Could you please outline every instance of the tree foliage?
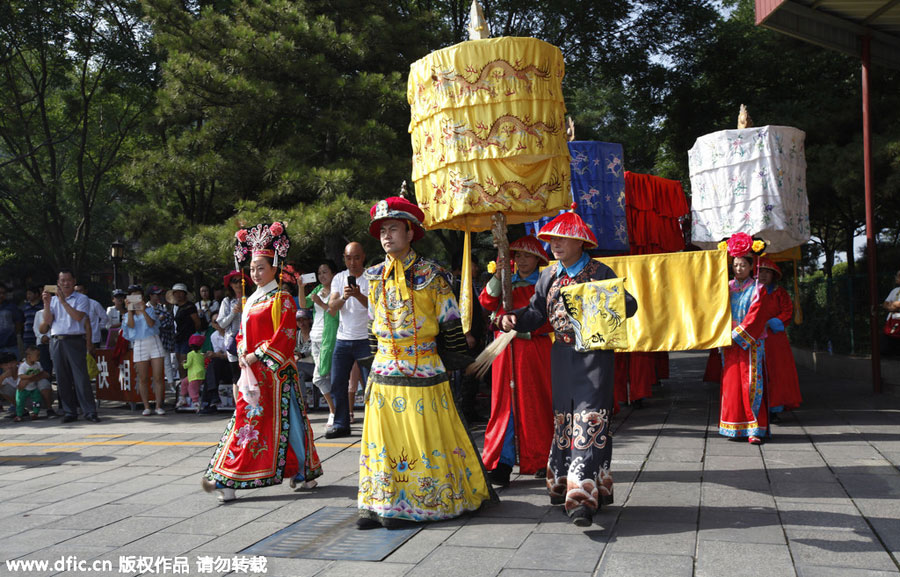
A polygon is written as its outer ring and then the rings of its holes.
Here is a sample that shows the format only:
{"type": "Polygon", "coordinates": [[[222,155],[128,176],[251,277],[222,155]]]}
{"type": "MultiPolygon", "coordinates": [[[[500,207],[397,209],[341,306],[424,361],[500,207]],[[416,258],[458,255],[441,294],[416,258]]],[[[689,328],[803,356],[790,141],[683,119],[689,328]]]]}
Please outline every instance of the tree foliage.
{"type": "Polygon", "coordinates": [[[99,225],[113,217],[120,193],[115,174],[130,151],[131,141],[149,109],[155,86],[155,76],[138,1],[66,0],[14,0],[0,3],[0,195],[0,241],[22,256],[22,260],[37,260],[50,270],[65,266],[80,270],[100,241],[109,240],[108,233],[99,225]]]}
{"type": "MultiPolygon", "coordinates": [[[[173,224],[189,236],[197,227],[231,223],[236,212],[250,200],[276,214],[289,214],[302,223],[303,243],[332,254],[358,235],[365,211],[349,216],[345,212],[364,201],[395,193],[410,170],[411,148],[407,134],[406,73],[409,63],[428,51],[431,13],[390,3],[265,1],[261,0],[189,7],[172,0],[146,0],[148,12],[160,50],[166,54],[163,86],[158,94],[154,144],[136,159],[130,174],[133,185],[152,192],[142,214],[173,224]]],[[[151,227],[142,229],[146,247],[166,241],[151,227]]],[[[177,239],[173,244],[184,247],[183,257],[190,257],[190,246],[177,239]]],[[[172,247],[156,255],[171,254],[172,247]]]]}

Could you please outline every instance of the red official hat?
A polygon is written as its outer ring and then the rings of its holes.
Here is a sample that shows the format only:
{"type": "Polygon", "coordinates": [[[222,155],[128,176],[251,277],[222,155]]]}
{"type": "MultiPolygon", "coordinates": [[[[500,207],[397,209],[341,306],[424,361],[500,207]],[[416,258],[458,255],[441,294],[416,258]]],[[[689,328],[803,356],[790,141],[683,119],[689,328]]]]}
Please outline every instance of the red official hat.
{"type": "Polygon", "coordinates": [[[569,238],[581,240],[588,246],[584,248],[591,249],[598,247],[598,243],[594,234],[578,214],[575,212],[576,204],[572,203],[570,210],[563,213],[542,227],[537,236],[538,239],[549,242],[552,237],[556,237],[569,238]]]}
{"type": "Polygon", "coordinates": [[[534,236],[528,235],[520,238],[509,245],[510,252],[523,252],[531,254],[537,257],[541,262],[543,267],[549,264],[549,259],[540,242],[534,237],[534,236]]]}
{"type": "Polygon", "coordinates": [[[770,258],[766,257],[761,257],[758,262],[758,268],[763,269],[767,269],[772,270],[776,278],[775,280],[780,280],[782,276],[780,269],[770,258]]]}
{"type": "Polygon", "coordinates": [[[370,210],[371,221],[369,231],[374,238],[379,239],[381,221],[389,219],[405,220],[410,222],[414,233],[412,241],[416,241],[422,238],[425,232],[422,223],[424,219],[424,213],[419,207],[403,197],[390,197],[376,203],[370,210]]]}

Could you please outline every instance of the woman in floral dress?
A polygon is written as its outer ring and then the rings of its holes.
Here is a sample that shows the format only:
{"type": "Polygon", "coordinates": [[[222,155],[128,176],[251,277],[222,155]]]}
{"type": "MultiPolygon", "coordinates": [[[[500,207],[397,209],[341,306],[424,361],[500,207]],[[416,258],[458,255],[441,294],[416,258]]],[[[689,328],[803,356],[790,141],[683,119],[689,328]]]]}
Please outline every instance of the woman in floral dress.
{"type": "Polygon", "coordinates": [[[296,304],[288,292],[282,290],[278,281],[278,260],[286,258],[289,241],[282,224],[276,222],[238,231],[235,255],[238,263],[251,254],[250,274],[257,288],[242,308],[241,330],[238,336],[238,355],[242,373],[250,371],[258,383],[258,393],[251,387],[235,387],[236,410],[222,437],[203,480],[203,488],[209,492],[218,490],[220,502],[235,499],[235,490],[280,484],[285,477],[289,477],[291,487],[313,488],[322,471],[299,385],[298,375],[293,353],[297,337],[296,304]]]}
{"type": "Polygon", "coordinates": [[[777,315],[777,301],[767,288],[759,285],[751,275],[754,265],[754,256],[764,253],[765,244],[743,233],[736,233],[724,244],[733,260],[734,279],[729,282],[732,324],[732,345],[721,349],[723,367],[722,374],[719,434],[734,439],[747,438],[750,444],[761,444],[769,434],[768,412],[765,386],[765,340],[768,335],[766,322],[777,315]]]}

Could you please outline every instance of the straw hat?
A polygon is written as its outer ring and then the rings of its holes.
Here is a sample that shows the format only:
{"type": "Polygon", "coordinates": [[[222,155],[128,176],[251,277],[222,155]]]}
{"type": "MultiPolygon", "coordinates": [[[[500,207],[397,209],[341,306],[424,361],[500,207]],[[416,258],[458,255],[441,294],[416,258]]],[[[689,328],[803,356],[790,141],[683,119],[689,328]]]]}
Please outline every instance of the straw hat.
{"type": "Polygon", "coordinates": [[[171,304],[175,304],[174,293],[176,291],[182,291],[186,293],[187,300],[193,302],[194,296],[188,289],[187,285],[183,283],[176,283],[172,288],[166,292],[165,298],[167,303],[171,304]]]}

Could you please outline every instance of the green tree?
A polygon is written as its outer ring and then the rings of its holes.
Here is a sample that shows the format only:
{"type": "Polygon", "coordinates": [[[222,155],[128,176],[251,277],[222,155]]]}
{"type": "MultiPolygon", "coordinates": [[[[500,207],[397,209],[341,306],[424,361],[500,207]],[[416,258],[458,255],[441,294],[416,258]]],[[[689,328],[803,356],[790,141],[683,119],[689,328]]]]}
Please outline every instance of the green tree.
{"type": "Polygon", "coordinates": [[[10,0],[0,3],[0,241],[23,260],[35,258],[51,271],[66,266],[78,271],[99,254],[109,239],[109,230],[96,224],[114,218],[120,193],[116,178],[133,136],[151,102],[156,77],[138,2],[126,0],[10,0]]]}
{"type": "Polygon", "coordinates": [[[339,257],[345,242],[363,235],[366,211],[344,214],[355,203],[394,194],[410,171],[411,146],[407,135],[406,72],[410,63],[427,52],[431,31],[441,29],[430,13],[413,4],[266,0],[187,6],[175,0],[146,0],[147,11],[160,50],[166,55],[152,144],[137,158],[130,173],[133,186],[151,193],[139,212],[148,222],[132,234],[147,248],[169,243],[154,254],[184,262],[193,258],[190,239],[205,226],[218,225],[234,229],[234,217],[249,200],[277,215],[289,214],[289,234],[333,258],[339,257]],[[325,222],[320,216],[326,213],[341,216],[325,222]],[[174,229],[180,233],[174,241],[169,234],[174,229]]]}

